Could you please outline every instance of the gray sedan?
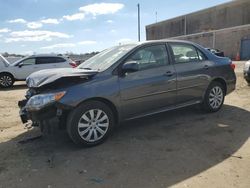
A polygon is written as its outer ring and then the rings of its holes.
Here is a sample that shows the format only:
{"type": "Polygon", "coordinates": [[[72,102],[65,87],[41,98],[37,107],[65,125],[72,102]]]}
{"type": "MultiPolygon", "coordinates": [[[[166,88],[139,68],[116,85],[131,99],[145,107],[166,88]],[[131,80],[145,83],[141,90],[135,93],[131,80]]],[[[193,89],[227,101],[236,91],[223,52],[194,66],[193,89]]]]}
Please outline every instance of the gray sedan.
{"type": "Polygon", "coordinates": [[[56,125],[63,129],[66,129],[71,139],[77,144],[88,146],[93,146],[101,143],[109,136],[113,129],[119,122],[133,119],[188,106],[198,104],[207,112],[216,112],[222,107],[225,95],[235,90],[236,78],[234,71],[234,66],[230,59],[216,56],[199,45],[190,42],[166,40],[154,41],[116,46],[105,50],[86,61],[76,68],[68,68],[39,71],[30,75],[26,80],[29,88],[27,92],[25,100],[19,102],[21,120],[25,123],[29,120],[33,121],[33,126],[39,126],[42,131],[51,130],[56,125]]]}

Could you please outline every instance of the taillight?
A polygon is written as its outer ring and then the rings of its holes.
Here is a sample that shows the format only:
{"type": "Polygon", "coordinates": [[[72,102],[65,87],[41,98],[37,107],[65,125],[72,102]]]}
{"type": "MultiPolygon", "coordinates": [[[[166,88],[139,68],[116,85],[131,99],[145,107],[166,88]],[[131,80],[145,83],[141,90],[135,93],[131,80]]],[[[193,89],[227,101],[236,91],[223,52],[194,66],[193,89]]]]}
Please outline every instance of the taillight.
{"type": "Polygon", "coordinates": [[[234,63],[231,63],[230,65],[233,70],[235,70],[236,66],[234,63]]]}
{"type": "Polygon", "coordinates": [[[71,63],[68,64],[71,65],[72,68],[76,68],[78,66],[76,64],[71,62],[71,63]]]}

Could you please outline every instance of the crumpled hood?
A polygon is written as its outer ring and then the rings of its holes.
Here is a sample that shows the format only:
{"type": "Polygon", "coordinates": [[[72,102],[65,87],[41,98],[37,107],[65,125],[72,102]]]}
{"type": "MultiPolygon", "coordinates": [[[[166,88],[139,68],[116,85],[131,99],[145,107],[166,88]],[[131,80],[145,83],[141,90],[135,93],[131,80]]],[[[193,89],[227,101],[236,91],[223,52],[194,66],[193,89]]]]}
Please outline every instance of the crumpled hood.
{"type": "Polygon", "coordinates": [[[88,78],[89,76],[97,74],[99,72],[92,70],[81,69],[75,68],[57,68],[53,69],[47,69],[39,71],[32,73],[28,78],[27,76],[26,82],[29,88],[37,88],[46,85],[55,81],[61,78],[70,77],[75,77],[88,78]]]}

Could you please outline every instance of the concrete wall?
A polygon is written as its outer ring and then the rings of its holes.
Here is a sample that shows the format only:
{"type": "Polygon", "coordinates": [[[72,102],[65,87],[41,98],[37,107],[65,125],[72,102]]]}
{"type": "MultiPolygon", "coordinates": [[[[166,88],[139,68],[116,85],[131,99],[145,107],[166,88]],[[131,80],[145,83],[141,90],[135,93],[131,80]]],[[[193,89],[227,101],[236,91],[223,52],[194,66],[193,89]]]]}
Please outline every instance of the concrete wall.
{"type": "Polygon", "coordinates": [[[197,33],[208,31],[215,30],[237,26],[248,24],[250,24],[250,0],[237,0],[231,2],[214,7],[203,10],[183,16],[160,22],[150,25],[146,26],[146,36],[147,40],[153,40],[157,39],[170,38],[172,37],[197,33]],[[186,21],[186,28],[185,25],[185,19],[186,21]]]}
{"type": "Polygon", "coordinates": [[[236,57],[237,53],[240,53],[241,47],[241,40],[244,39],[250,39],[250,25],[247,26],[238,28],[232,28],[215,31],[208,32],[184,36],[174,37],[174,39],[185,40],[191,41],[200,44],[205,47],[219,49],[225,52],[225,55],[233,59],[236,57]]]}

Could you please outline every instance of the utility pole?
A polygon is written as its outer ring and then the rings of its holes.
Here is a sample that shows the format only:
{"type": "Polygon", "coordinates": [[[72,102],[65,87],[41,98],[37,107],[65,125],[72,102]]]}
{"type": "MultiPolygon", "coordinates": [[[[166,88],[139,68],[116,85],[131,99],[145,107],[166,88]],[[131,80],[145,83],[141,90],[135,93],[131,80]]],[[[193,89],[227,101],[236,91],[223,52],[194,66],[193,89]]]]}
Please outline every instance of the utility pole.
{"type": "Polygon", "coordinates": [[[184,21],[184,35],[187,35],[187,16],[185,14],[184,21]]]}
{"type": "Polygon", "coordinates": [[[138,40],[140,43],[140,4],[139,3],[137,4],[138,10],[138,40]]]}

